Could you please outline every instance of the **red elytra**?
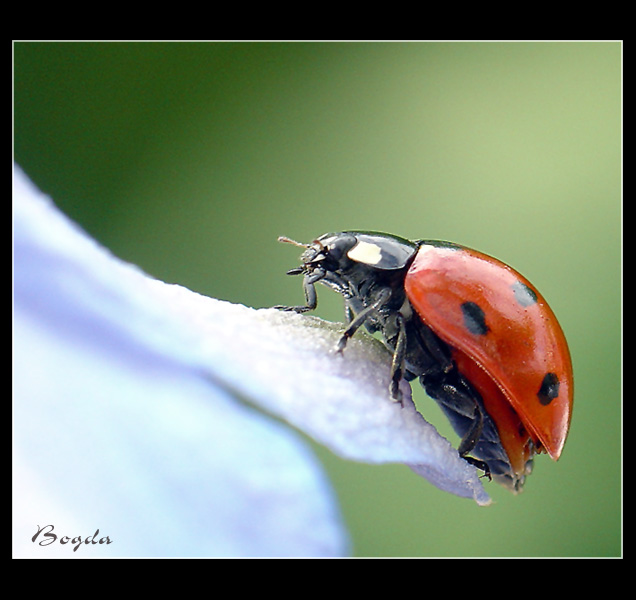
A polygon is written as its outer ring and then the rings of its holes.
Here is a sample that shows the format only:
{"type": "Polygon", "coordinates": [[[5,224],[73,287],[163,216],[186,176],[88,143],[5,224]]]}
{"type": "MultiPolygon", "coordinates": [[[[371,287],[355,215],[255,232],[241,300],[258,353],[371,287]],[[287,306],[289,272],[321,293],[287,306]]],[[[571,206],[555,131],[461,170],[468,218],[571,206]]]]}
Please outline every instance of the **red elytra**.
{"type": "Polygon", "coordinates": [[[542,296],[527,279],[505,264],[485,254],[463,247],[448,247],[423,242],[405,278],[405,290],[412,305],[420,317],[436,334],[450,345],[458,368],[481,394],[486,410],[498,428],[502,444],[516,473],[523,473],[524,466],[533,453],[545,451],[555,460],[559,458],[566,439],[572,414],[573,394],[573,376],[569,349],[563,332],[554,314],[542,296]]]}

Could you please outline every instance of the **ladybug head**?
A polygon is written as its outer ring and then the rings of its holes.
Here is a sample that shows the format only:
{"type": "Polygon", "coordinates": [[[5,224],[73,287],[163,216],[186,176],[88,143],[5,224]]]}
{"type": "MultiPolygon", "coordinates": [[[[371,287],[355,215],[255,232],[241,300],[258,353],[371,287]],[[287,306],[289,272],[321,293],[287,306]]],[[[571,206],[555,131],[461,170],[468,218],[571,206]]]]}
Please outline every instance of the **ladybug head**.
{"type": "Polygon", "coordinates": [[[291,275],[305,273],[310,273],[319,268],[324,271],[331,272],[338,271],[351,262],[350,258],[347,256],[347,252],[357,244],[357,240],[355,236],[347,233],[328,233],[313,241],[311,244],[303,244],[283,236],[278,237],[278,241],[295,245],[305,249],[301,256],[302,266],[291,270],[287,273],[291,275]]]}

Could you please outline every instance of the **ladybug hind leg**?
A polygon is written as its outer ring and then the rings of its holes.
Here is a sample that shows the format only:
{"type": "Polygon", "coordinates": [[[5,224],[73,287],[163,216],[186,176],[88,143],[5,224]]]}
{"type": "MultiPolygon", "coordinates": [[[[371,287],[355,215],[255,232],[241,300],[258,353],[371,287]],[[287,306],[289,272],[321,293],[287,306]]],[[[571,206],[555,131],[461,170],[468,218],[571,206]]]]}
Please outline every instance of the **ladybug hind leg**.
{"type": "Polygon", "coordinates": [[[483,474],[479,477],[484,477],[491,481],[492,481],[492,475],[489,467],[486,462],[483,461],[470,456],[461,456],[467,462],[483,472],[483,474]]]}
{"type": "Polygon", "coordinates": [[[484,424],[484,416],[480,403],[477,399],[472,388],[456,370],[441,375],[441,380],[424,375],[420,380],[428,395],[434,398],[442,408],[446,414],[455,416],[451,420],[454,424],[459,418],[464,424],[462,435],[458,448],[459,455],[466,461],[484,472],[484,476],[491,480],[490,470],[486,462],[475,458],[469,455],[475,448],[482,435],[484,424]]]}

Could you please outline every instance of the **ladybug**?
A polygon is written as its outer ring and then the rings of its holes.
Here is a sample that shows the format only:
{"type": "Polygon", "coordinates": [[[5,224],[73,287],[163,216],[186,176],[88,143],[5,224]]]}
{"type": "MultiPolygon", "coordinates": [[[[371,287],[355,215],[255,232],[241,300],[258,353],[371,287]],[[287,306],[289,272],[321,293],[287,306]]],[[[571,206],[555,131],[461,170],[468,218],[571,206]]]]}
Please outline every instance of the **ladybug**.
{"type": "Polygon", "coordinates": [[[519,273],[493,257],[454,243],[428,240],[410,241],[392,234],[364,231],[328,233],[307,245],[282,237],[278,240],[306,248],[301,256],[302,265],[287,272],[291,275],[302,275],[306,303],[301,306],[276,306],[280,309],[304,313],[317,307],[316,283],[321,283],[344,296],[347,326],[336,348],[342,353],[349,339],[363,324],[370,333],[380,332],[393,355],[389,393],[394,401],[401,402],[399,384],[402,378],[408,381],[418,378],[429,396],[436,400],[461,439],[458,448],[460,456],[515,492],[522,490],[526,475],[531,472],[534,454],[546,453],[556,461],[560,456],[568,433],[573,403],[573,380],[571,360],[565,336],[552,310],[534,286],[519,273]]]}

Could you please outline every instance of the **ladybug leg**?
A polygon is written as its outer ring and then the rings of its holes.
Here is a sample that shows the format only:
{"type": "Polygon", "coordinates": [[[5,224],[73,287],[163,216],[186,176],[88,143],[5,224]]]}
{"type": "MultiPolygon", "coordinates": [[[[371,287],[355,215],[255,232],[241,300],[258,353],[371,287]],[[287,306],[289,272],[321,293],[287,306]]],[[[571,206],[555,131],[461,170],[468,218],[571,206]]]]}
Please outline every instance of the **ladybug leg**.
{"type": "Polygon", "coordinates": [[[395,319],[398,330],[397,338],[394,351],[391,368],[390,396],[393,401],[398,402],[403,406],[402,392],[399,389],[399,385],[404,376],[404,369],[407,346],[407,337],[404,317],[399,313],[395,319]]]}
{"type": "Polygon", "coordinates": [[[346,299],[345,301],[345,308],[344,306],[345,314],[345,321],[348,325],[349,324],[353,321],[354,317],[353,309],[351,308],[350,304],[346,299]]]}
{"type": "MultiPolygon", "coordinates": [[[[399,389],[399,384],[404,375],[404,368],[407,345],[407,338],[404,317],[398,313],[395,318],[395,322],[393,326],[397,330],[397,334],[393,356],[391,370],[391,380],[389,388],[391,400],[402,404],[402,395],[399,389]]],[[[375,301],[355,316],[348,302],[345,305],[345,316],[348,322],[348,325],[337,345],[336,350],[338,353],[342,353],[348,341],[363,324],[367,319],[385,304],[390,297],[391,293],[387,290],[383,290],[375,301]]]]}
{"type": "Polygon", "coordinates": [[[445,374],[453,368],[453,364],[447,346],[440,340],[438,336],[434,334],[430,328],[424,325],[418,329],[418,334],[422,343],[445,374]]]}
{"type": "MultiPolygon", "coordinates": [[[[306,305],[296,306],[291,306],[277,305],[272,308],[285,311],[293,311],[299,313],[309,312],[315,310],[317,306],[317,295],[314,284],[324,278],[326,274],[324,270],[320,269],[316,269],[310,274],[305,274],[303,281],[303,289],[306,301],[306,305]]],[[[293,269],[287,273],[293,275],[300,274],[300,269],[293,269]]]]}
{"type": "Polygon", "coordinates": [[[481,435],[483,428],[483,415],[477,402],[472,395],[460,389],[454,384],[442,383],[439,388],[434,394],[437,401],[460,415],[470,419],[470,424],[467,430],[463,435],[458,447],[458,453],[463,457],[469,454],[474,448],[481,435]]]}
{"type": "Polygon", "coordinates": [[[423,385],[429,395],[436,399],[438,403],[450,411],[468,419],[469,423],[468,429],[464,432],[458,447],[458,454],[467,462],[484,471],[484,476],[491,480],[490,469],[485,462],[467,455],[474,449],[482,434],[484,423],[484,418],[482,410],[473,390],[457,372],[454,370],[442,376],[442,380],[432,382],[424,376],[420,378],[423,385]]]}
{"type": "Polygon", "coordinates": [[[483,471],[483,474],[479,477],[486,477],[490,481],[492,481],[492,477],[490,469],[487,464],[483,461],[474,458],[470,456],[462,456],[463,459],[470,464],[483,471]]]}
{"type": "Polygon", "coordinates": [[[472,421],[468,429],[462,438],[458,447],[458,451],[460,456],[464,457],[474,449],[482,433],[484,420],[482,412],[476,400],[471,396],[453,386],[445,386],[447,393],[451,396],[457,394],[460,398],[462,405],[467,406],[470,402],[473,407],[466,410],[465,415],[469,417],[472,421]]]}
{"type": "MultiPolygon", "coordinates": [[[[336,349],[337,353],[342,353],[348,341],[370,316],[376,312],[379,308],[385,304],[390,297],[391,293],[390,289],[383,289],[378,295],[375,301],[357,314],[349,323],[338,343],[336,349]]],[[[351,314],[351,310],[349,307],[349,311],[351,314]]]]}

